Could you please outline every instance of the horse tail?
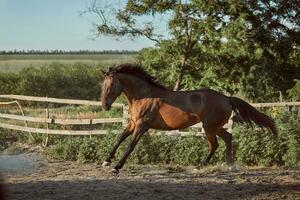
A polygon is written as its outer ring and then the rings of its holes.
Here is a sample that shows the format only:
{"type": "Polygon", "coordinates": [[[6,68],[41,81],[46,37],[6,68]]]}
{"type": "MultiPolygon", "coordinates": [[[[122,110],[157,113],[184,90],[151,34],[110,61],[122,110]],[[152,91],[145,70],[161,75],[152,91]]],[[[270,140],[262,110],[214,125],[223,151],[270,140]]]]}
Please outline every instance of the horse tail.
{"type": "Polygon", "coordinates": [[[261,112],[260,112],[248,103],[236,97],[229,97],[230,105],[231,103],[234,112],[241,117],[243,122],[244,122],[252,127],[253,127],[253,122],[261,127],[265,127],[269,129],[274,135],[277,135],[277,129],[273,120],[268,116],[261,112]]]}

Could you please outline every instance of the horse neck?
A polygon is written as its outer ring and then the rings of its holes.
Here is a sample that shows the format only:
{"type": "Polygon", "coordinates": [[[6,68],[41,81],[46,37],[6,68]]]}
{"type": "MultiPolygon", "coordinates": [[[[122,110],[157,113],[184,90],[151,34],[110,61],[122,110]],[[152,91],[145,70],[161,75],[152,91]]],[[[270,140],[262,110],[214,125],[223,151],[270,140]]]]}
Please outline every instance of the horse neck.
{"type": "Polygon", "coordinates": [[[141,99],[148,97],[151,97],[153,94],[157,89],[156,87],[149,83],[137,77],[127,74],[119,74],[119,79],[123,86],[123,91],[127,98],[130,105],[133,101],[141,99]]]}

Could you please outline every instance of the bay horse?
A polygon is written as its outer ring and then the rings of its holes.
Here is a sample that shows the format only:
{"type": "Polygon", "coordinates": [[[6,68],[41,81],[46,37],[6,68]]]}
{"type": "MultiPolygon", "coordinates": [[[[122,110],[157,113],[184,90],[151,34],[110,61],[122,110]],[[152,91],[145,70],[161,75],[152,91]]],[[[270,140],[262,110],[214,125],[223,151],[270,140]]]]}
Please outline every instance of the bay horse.
{"type": "Polygon", "coordinates": [[[119,146],[129,135],[133,135],[132,140],[125,151],[122,157],[112,170],[112,172],[117,174],[122,167],[140,139],[148,129],[173,130],[186,128],[200,122],[202,122],[208,144],[209,150],[208,155],[204,161],[204,164],[209,162],[218,147],[217,136],[224,140],[226,147],[226,160],[228,164],[233,164],[232,149],[232,135],[228,132],[223,127],[228,121],[233,111],[239,115],[243,121],[251,125],[254,123],[262,127],[268,128],[272,133],[276,135],[277,131],[273,120],[268,116],[260,112],[243,100],[235,97],[229,97],[210,89],[202,89],[190,91],[172,91],[157,82],[155,78],[149,75],[141,66],[132,64],[123,64],[110,69],[106,72],[103,71],[104,75],[104,81],[102,87],[102,105],[104,110],[109,110],[112,104],[123,92],[128,102],[130,117],[128,125],[120,135],[108,156],[104,161],[102,166],[109,166],[119,146]]]}

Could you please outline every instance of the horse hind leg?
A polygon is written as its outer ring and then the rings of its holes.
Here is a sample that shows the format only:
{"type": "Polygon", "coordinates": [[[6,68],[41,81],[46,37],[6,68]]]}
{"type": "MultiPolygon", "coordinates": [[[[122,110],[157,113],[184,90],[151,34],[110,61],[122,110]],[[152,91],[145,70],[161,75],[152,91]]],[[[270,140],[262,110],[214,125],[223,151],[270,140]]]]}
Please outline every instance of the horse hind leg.
{"type": "Polygon", "coordinates": [[[203,164],[208,164],[218,147],[219,146],[216,135],[217,131],[212,129],[205,129],[206,139],[207,140],[209,149],[209,153],[205,160],[201,163],[203,164]]]}
{"type": "Polygon", "coordinates": [[[221,138],[222,138],[225,143],[226,147],[226,160],[228,165],[233,165],[234,163],[234,161],[232,153],[232,134],[230,134],[230,133],[225,130],[227,129],[222,128],[220,132],[219,131],[217,135],[221,138]]]}

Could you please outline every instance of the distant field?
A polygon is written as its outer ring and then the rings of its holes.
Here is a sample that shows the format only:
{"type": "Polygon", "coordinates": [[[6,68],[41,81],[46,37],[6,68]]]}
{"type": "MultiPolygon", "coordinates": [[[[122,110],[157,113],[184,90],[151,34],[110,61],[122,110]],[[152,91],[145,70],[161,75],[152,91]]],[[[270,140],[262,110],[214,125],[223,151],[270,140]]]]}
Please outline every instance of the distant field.
{"type": "Polygon", "coordinates": [[[27,55],[0,55],[0,71],[5,72],[16,72],[20,70],[25,67],[31,66],[36,67],[41,67],[46,66],[52,63],[72,64],[77,63],[82,63],[87,64],[91,66],[101,64],[110,64],[114,63],[118,64],[123,63],[130,62],[134,60],[135,55],[131,54],[80,54],[76,55],[72,54],[45,55],[27,55]]]}

